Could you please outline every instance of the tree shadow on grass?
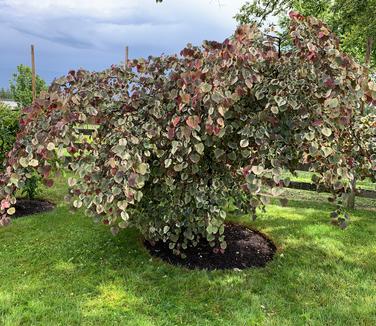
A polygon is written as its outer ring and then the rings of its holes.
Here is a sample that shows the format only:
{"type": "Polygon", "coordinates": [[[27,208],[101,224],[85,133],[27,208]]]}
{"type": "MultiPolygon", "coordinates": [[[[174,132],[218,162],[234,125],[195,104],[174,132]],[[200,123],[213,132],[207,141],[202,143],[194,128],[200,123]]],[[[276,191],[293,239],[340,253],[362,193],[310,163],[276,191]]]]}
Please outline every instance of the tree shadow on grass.
{"type": "MultiPolygon", "coordinates": [[[[329,224],[326,215],[327,209],[306,210],[301,204],[293,202],[285,218],[274,215],[286,208],[273,208],[250,226],[266,232],[281,248],[274,259],[264,268],[241,271],[193,271],[169,265],[150,256],[142,244],[140,234],[130,228],[116,237],[111,237],[107,228],[93,224],[89,219],[74,216],[54,221],[55,216],[46,214],[43,219],[46,223],[44,232],[37,242],[33,239],[16,242],[20,252],[16,254],[8,273],[2,279],[9,284],[0,285],[0,321],[7,321],[11,324],[24,323],[47,323],[53,320],[64,324],[143,325],[221,325],[270,324],[281,325],[309,323],[324,324],[372,324],[376,317],[370,299],[376,295],[373,280],[376,270],[374,257],[375,246],[372,242],[375,227],[367,214],[357,213],[355,222],[346,230],[340,230],[329,224]]],[[[21,236],[28,229],[20,223],[18,232],[21,236]]],[[[238,220],[244,223],[248,220],[244,217],[238,220]]]]}
{"type": "MultiPolygon", "coordinates": [[[[348,319],[349,307],[353,306],[351,297],[356,298],[358,307],[363,305],[362,311],[369,311],[369,305],[362,298],[355,287],[359,279],[368,280],[375,270],[375,264],[371,262],[365,270],[364,265],[368,258],[368,254],[360,260],[355,258],[356,254],[352,250],[342,256],[314,245],[308,241],[304,244],[286,245],[283,252],[283,257],[279,256],[264,269],[252,269],[241,272],[227,271],[206,272],[202,271],[191,271],[169,265],[149,257],[133,233],[124,240],[120,238],[118,244],[122,247],[136,242],[139,246],[136,250],[137,260],[133,257],[132,262],[122,256],[109,261],[116,275],[112,281],[100,285],[104,287],[117,285],[118,289],[123,288],[122,278],[124,277],[133,285],[126,288],[140,299],[134,308],[138,311],[144,309],[144,313],[161,323],[165,320],[162,311],[170,315],[172,325],[180,318],[187,323],[196,319],[197,324],[222,321],[241,325],[245,321],[258,321],[269,318],[269,314],[278,313],[297,321],[309,308],[318,311],[328,310],[333,318],[348,319]],[[127,265],[126,270],[119,269],[119,261],[127,265]]],[[[361,293],[369,297],[375,294],[375,288],[371,287],[361,293]]],[[[354,318],[366,320],[372,315],[354,314],[354,318]]],[[[308,318],[316,318],[312,315],[308,318]]]]}
{"type": "MultiPolygon", "coordinates": [[[[227,321],[234,320],[231,311],[238,313],[239,323],[243,322],[247,311],[256,318],[266,318],[267,314],[264,307],[276,305],[275,309],[282,311],[294,305],[294,311],[303,313],[309,305],[317,309],[328,309],[320,301],[331,303],[335,306],[341,306],[336,312],[330,311],[334,315],[343,311],[342,318],[346,318],[349,310],[341,305],[341,295],[349,305],[347,297],[350,293],[342,284],[352,283],[356,284],[358,279],[369,277],[375,269],[375,264],[368,264],[368,268],[364,269],[369,254],[359,259],[357,252],[368,246],[368,242],[361,242],[356,249],[343,248],[340,239],[334,243],[330,233],[321,237],[321,243],[318,236],[304,235],[304,241],[287,243],[281,253],[283,257],[279,256],[264,269],[251,269],[243,272],[225,271],[208,272],[202,271],[191,271],[171,266],[163,262],[151,258],[143,248],[138,236],[137,232],[132,231],[125,237],[114,240],[120,248],[130,246],[130,242],[137,245],[134,249],[138,259],[133,257],[131,261],[121,256],[109,262],[115,270],[130,277],[133,281],[134,293],[142,293],[143,298],[140,302],[149,304],[153,307],[160,306],[171,311],[173,320],[179,314],[183,314],[188,322],[188,316],[194,313],[205,321],[213,321],[222,318],[227,321]],[[130,268],[126,271],[119,271],[117,267],[119,263],[118,258],[130,268]],[[152,293],[158,294],[158,298],[149,295],[152,293]],[[328,240],[329,247],[325,248],[328,240]]],[[[375,288],[369,288],[369,294],[374,293],[375,288]]],[[[151,309],[149,313],[154,315],[157,310],[151,309]]],[[[296,228],[303,227],[305,223],[300,223],[296,228]]],[[[357,318],[365,318],[358,314],[357,318]]],[[[362,300],[358,298],[360,306],[362,300]]]]}
{"type": "Polygon", "coordinates": [[[312,236],[323,235],[327,237],[337,238],[340,240],[353,241],[354,243],[368,241],[373,243],[374,239],[371,235],[376,232],[376,215],[373,211],[361,210],[349,210],[350,219],[348,227],[343,230],[331,223],[330,213],[334,209],[334,205],[327,203],[322,204],[315,202],[290,200],[287,207],[283,207],[274,202],[274,205],[267,207],[265,213],[260,214],[259,218],[254,223],[243,216],[233,218],[241,222],[245,221],[256,228],[258,227],[265,228],[269,230],[278,237],[282,234],[283,237],[290,235],[303,235],[308,237],[312,236]]]}

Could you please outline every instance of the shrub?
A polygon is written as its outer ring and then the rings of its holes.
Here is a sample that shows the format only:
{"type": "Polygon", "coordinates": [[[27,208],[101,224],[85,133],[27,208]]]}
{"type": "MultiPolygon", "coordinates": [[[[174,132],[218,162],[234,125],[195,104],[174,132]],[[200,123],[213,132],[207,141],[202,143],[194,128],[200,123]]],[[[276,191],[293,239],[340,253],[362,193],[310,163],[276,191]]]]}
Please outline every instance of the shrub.
{"type": "MultiPolygon", "coordinates": [[[[11,150],[16,139],[17,132],[19,131],[19,120],[20,114],[18,110],[13,110],[4,104],[0,103],[0,171],[4,169],[4,163],[6,158],[6,154],[11,150]]],[[[22,194],[25,195],[29,199],[35,199],[37,194],[40,181],[40,177],[34,173],[30,178],[26,178],[24,186],[21,190],[22,194]]]]}
{"type": "Polygon", "coordinates": [[[5,157],[6,153],[11,150],[13,146],[19,126],[18,124],[19,118],[19,111],[13,110],[4,104],[0,103],[0,170],[2,170],[5,157]]]}
{"type": "MultiPolygon", "coordinates": [[[[207,239],[216,252],[225,250],[224,225],[226,214],[224,207],[229,196],[234,196],[238,209],[249,213],[251,218],[268,203],[270,196],[280,196],[289,180],[282,177],[283,168],[293,172],[303,163],[309,163],[316,176],[313,181],[331,188],[333,199],[339,198],[348,189],[348,182],[355,172],[361,176],[375,177],[376,165],[375,149],[372,144],[376,120],[371,115],[367,121],[360,119],[359,108],[364,101],[376,105],[376,87],[365,75],[363,67],[338,50],[338,41],[323,23],[311,17],[306,18],[292,12],[291,35],[294,46],[288,52],[279,54],[269,38],[253,27],[241,26],[232,38],[221,43],[205,42],[201,48],[188,45],[179,56],[165,56],[134,60],[127,69],[116,65],[103,72],[72,71],[66,76],[55,81],[46,95],[25,111],[25,117],[20,121],[23,128],[10,155],[6,172],[0,178],[0,193],[3,225],[8,223],[15,201],[13,193],[28,177],[27,171],[34,169],[42,176],[45,184],[52,186],[51,172],[68,165],[77,175],[69,179],[69,200],[75,208],[85,207],[87,214],[110,226],[113,234],[128,226],[136,226],[149,241],[165,240],[176,254],[182,254],[187,246],[195,245],[202,239],[207,239]],[[89,143],[76,127],[83,123],[100,125],[89,143]],[[65,162],[65,150],[71,154],[71,162],[65,162]]],[[[332,215],[344,226],[347,215],[339,208],[332,215]]]]}
{"type": "Polygon", "coordinates": [[[21,189],[22,195],[26,195],[27,198],[31,200],[35,199],[38,193],[40,184],[40,178],[38,175],[34,174],[25,180],[25,184],[22,189],[22,191],[21,189]]]}

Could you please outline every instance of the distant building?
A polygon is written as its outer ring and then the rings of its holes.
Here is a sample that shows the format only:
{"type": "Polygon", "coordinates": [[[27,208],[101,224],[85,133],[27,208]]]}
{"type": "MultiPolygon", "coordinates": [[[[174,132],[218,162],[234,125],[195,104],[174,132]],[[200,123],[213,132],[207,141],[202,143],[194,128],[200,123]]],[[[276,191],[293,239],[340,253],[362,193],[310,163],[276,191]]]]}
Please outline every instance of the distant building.
{"type": "Polygon", "coordinates": [[[10,108],[16,110],[14,109],[18,109],[18,105],[15,101],[11,100],[4,100],[0,99],[0,103],[2,103],[10,107],[10,108]]]}

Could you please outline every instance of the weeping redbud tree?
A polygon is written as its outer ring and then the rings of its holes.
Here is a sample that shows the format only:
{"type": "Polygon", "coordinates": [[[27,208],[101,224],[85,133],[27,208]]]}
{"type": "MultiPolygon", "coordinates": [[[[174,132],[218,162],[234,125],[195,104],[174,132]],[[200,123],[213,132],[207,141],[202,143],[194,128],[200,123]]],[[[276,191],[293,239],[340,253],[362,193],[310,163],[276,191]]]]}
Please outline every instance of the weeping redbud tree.
{"type": "MultiPolygon", "coordinates": [[[[65,77],[55,81],[48,92],[23,111],[21,122],[22,128],[13,149],[8,155],[7,166],[0,178],[1,224],[6,225],[15,211],[15,193],[35,171],[39,173],[47,186],[53,186],[52,175],[67,167],[76,175],[68,179],[69,191],[67,198],[75,208],[84,208],[87,214],[110,226],[113,233],[129,226],[137,227],[149,242],[167,241],[174,253],[183,255],[186,248],[206,239],[216,251],[225,251],[224,224],[226,217],[225,205],[231,197],[237,208],[255,218],[257,209],[263,209],[271,196],[280,196],[290,181],[282,176],[284,169],[294,172],[304,163],[315,173],[313,181],[330,189],[332,201],[346,193],[352,178],[376,177],[375,137],[376,121],[374,116],[360,117],[360,107],[365,104],[376,105],[376,88],[365,73],[365,69],[339,50],[338,40],[323,23],[314,18],[292,13],[290,31],[293,46],[280,53],[270,38],[251,26],[240,26],[233,36],[222,43],[205,42],[202,47],[187,46],[179,56],[164,56],[135,60],[127,67],[115,66],[102,72],[72,71],[65,77]],[[83,124],[96,125],[94,135],[89,139],[79,130],[83,124]]],[[[347,216],[339,205],[332,214],[343,227],[347,216]]]]}

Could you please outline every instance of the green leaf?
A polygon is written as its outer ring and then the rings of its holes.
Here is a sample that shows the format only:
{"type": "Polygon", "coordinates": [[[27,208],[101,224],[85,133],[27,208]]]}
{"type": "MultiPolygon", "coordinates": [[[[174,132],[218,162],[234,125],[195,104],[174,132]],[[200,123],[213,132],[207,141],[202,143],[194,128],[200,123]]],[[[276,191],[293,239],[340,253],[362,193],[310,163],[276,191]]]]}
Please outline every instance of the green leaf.
{"type": "Polygon", "coordinates": [[[339,102],[337,98],[329,98],[324,101],[324,105],[329,108],[334,108],[338,106],[339,102]]]}
{"type": "Polygon", "coordinates": [[[208,226],[206,228],[207,233],[210,234],[214,234],[218,231],[217,230],[212,224],[208,224],[208,226]]]}
{"type": "Polygon", "coordinates": [[[12,215],[15,214],[16,210],[14,207],[12,207],[8,209],[7,212],[8,215],[12,215]]]}
{"type": "Polygon", "coordinates": [[[76,200],[73,202],[73,206],[76,208],[81,208],[83,203],[82,202],[81,200],[76,200]]]}
{"type": "Polygon", "coordinates": [[[245,81],[246,86],[250,89],[254,88],[253,87],[253,82],[251,80],[247,79],[245,81]]]}
{"type": "Polygon", "coordinates": [[[174,249],[174,248],[176,244],[177,243],[171,242],[169,244],[169,248],[170,250],[174,249]]]}
{"type": "Polygon", "coordinates": [[[257,100],[260,100],[264,98],[265,96],[264,92],[262,90],[258,90],[255,92],[255,96],[257,100]]]}
{"type": "Polygon", "coordinates": [[[333,149],[329,147],[322,147],[322,149],[321,149],[324,154],[325,157],[327,157],[333,153],[333,149]]]}
{"type": "Polygon", "coordinates": [[[124,222],[126,221],[122,221],[118,223],[119,228],[124,229],[128,227],[128,223],[124,222]]]}
{"type": "Polygon", "coordinates": [[[248,146],[249,144],[249,143],[248,139],[242,139],[240,142],[240,147],[244,148],[248,146]]]}
{"type": "Polygon", "coordinates": [[[194,145],[196,151],[201,155],[205,152],[204,151],[205,147],[203,143],[198,143],[194,145]]]}
{"type": "Polygon", "coordinates": [[[279,107],[280,107],[286,104],[287,102],[286,98],[278,96],[275,96],[274,99],[279,107]]]}
{"type": "Polygon", "coordinates": [[[124,210],[127,208],[128,204],[129,203],[125,200],[120,200],[122,201],[118,201],[117,206],[119,209],[124,210]]]}
{"type": "Polygon", "coordinates": [[[223,106],[219,106],[218,109],[218,111],[223,118],[228,110],[228,108],[223,106]]]}
{"type": "Polygon", "coordinates": [[[130,218],[128,213],[126,211],[122,211],[120,214],[123,221],[125,221],[125,222],[129,220],[129,218],[130,218]]]}
{"type": "Polygon", "coordinates": [[[136,172],[142,175],[145,175],[147,173],[148,169],[148,164],[146,163],[141,163],[137,165],[135,171],[136,169],[136,172]]]}
{"type": "Polygon", "coordinates": [[[143,197],[143,192],[139,191],[136,192],[134,197],[137,202],[140,202],[143,197]]]}
{"type": "Polygon", "coordinates": [[[168,158],[170,159],[166,159],[164,162],[165,166],[165,168],[169,168],[167,167],[171,166],[172,162],[172,159],[168,158]]]}
{"type": "Polygon", "coordinates": [[[223,99],[223,95],[218,91],[214,91],[214,92],[211,96],[212,100],[216,103],[219,104],[223,99]]]}
{"type": "Polygon", "coordinates": [[[29,166],[33,167],[37,167],[39,164],[38,160],[34,159],[32,159],[31,161],[30,159],[29,166]]]}
{"type": "Polygon", "coordinates": [[[124,146],[123,147],[127,145],[127,139],[123,138],[119,139],[119,142],[118,142],[120,146],[124,146]]]}
{"type": "Polygon", "coordinates": [[[264,170],[263,166],[259,165],[260,166],[252,166],[251,171],[256,175],[261,175],[264,171],[264,170]]]}
{"type": "Polygon", "coordinates": [[[183,168],[183,164],[178,164],[176,165],[175,165],[173,169],[177,172],[178,172],[182,171],[184,167],[183,168]]]}
{"type": "Polygon", "coordinates": [[[190,158],[193,163],[198,163],[200,160],[200,156],[198,154],[194,153],[190,155],[190,158]]]}
{"type": "Polygon", "coordinates": [[[25,157],[21,157],[19,161],[20,165],[25,168],[28,167],[29,163],[29,162],[25,157]]]}
{"type": "Polygon", "coordinates": [[[47,149],[49,151],[53,151],[55,148],[55,144],[51,142],[49,144],[48,142],[47,149]]]}
{"type": "Polygon", "coordinates": [[[321,129],[321,132],[327,137],[331,136],[332,132],[333,131],[329,128],[325,127],[321,129]]]}
{"type": "Polygon", "coordinates": [[[219,158],[225,154],[225,151],[223,149],[219,149],[217,147],[214,151],[215,158],[217,159],[219,158]]]}
{"type": "Polygon", "coordinates": [[[201,92],[206,93],[210,92],[212,90],[212,86],[209,84],[205,82],[200,84],[200,88],[201,92]]]}
{"type": "Polygon", "coordinates": [[[309,133],[305,133],[305,135],[304,135],[306,140],[310,141],[314,140],[315,136],[314,132],[307,132],[309,133]]]}
{"type": "Polygon", "coordinates": [[[77,179],[76,179],[72,177],[68,178],[68,183],[69,187],[72,187],[76,185],[77,183],[77,179]]]}

